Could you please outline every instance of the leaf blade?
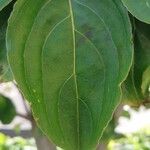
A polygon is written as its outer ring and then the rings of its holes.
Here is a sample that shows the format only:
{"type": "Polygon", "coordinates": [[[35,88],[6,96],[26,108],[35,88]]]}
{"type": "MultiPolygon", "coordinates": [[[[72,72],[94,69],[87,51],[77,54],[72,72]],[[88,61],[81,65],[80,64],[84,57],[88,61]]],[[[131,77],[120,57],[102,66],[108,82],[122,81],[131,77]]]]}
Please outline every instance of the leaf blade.
{"type": "MultiPolygon", "coordinates": [[[[103,7],[94,8],[93,6],[97,7],[100,1],[94,1],[91,6],[91,1],[86,0],[76,1],[58,1],[38,0],[35,6],[33,0],[19,0],[16,5],[12,16],[10,20],[7,35],[7,39],[8,53],[10,64],[17,82],[27,98],[32,103],[32,107],[35,117],[39,117],[37,121],[39,125],[49,138],[50,138],[57,144],[67,150],[81,150],[85,149],[88,150],[95,148],[104,129],[110,119],[115,108],[119,101],[121,95],[119,86],[124,79],[129,69],[132,58],[132,45],[130,41],[131,37],[130,31],[126,39],[127,42],[125,47],[129,53],[130,57],[126,57],[128,63],[124,66],[120,58],[118,61],[118,56],[121,56],[123,51],[119,54],[122,48],[114,41],[115,33],[113,29],[115,25],[114,23],[110,33],[111,24],[106,21],[105,16],[97,10],[103,7]],[[123,73],[121,76],[121,67],[123,67],[123,73]],[[16,25],[18,28],[17,34],[15,27],[16,25]],[[17,57],[18,63],[14,63],[17,57]],[[31,6],[34,5],[34,9],[31,9],[31,6]]],[[[130,26],[127,14],[123,13],[126,18],[119,27],[125,26],[122,24],[126,23],[126,30],[130,26]]],[[[101,4],[106,6],[107,3],[111,6],[112,2],[110,1],[106,3],[102,0],[101,4]]],[[[118,22],[120,18],[115,14],[116,19],[118,22]]],[[[121,12],[125,11],[121,7],[121,12]]],[[[120,7],[120,3],[118,3],[119,9],[120,7]]],[[[105,9],[105,14],[108,13],[105,9]]]]}

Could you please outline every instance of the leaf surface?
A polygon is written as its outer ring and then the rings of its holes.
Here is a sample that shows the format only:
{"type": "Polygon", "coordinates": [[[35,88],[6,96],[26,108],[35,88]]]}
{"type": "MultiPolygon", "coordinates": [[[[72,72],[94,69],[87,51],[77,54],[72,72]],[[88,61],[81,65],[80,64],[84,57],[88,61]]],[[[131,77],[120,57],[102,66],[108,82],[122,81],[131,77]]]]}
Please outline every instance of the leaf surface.
{"type": "Polygon", "coordinates": [[[122,0],[123,3],[132,15],[136,17],[138,19],[146,23],[150,24],[150,0],[122,0]]]}
{"type": "Polygon", "coordinates": [[[33,110],[34,116],[38,124],[48,137],[58,145],[66,150],[90,150],[95,148],[105,127],[111,118],[113,112],[120,100],[121,91],[120,90],[120,85],[127,75],[131,64],[133,52],[131,38],[131,28],[127,12],[126,11],[119,0],[115,0],[101,1],[97,0],[93,1],[85,0],[68,0],[60,1],[38,0],[35,4],[35,0],[19,0],[16,4],[10,20],[7,35],[7,39],[8,55],[10,64],[16,80],[25,96],[30,102],[33,110]],[[108,21],[109,16],[113,17],[115,21],[108,21]]]}
{"type": "Polygon", "coordinates": [[[9,4],[12,0],[0,0],[0,11],[9,4]]]}

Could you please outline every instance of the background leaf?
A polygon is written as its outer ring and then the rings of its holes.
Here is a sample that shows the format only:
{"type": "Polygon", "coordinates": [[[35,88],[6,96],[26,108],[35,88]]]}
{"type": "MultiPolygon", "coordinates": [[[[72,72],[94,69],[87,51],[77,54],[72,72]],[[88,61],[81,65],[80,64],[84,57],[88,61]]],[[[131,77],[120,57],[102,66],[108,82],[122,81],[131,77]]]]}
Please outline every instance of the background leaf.
{"type": "Polygon", "coordinates": [[[150,66],[148,67],[146,67],[148,68],[144,71],[142,79],[142,87],[141,85],[143,95],[147,96],[145,97],[150,97],[150,89],[149,91],[150,85],[150,66]]]}
{"type": "Polygon", "coordinates": [[[0,11],[9,4],[12,0],[1,0],[0,3],[0,11]]]}
{"type": "Polygon", "coordinates": [[[10,99],[2,95],[0,95],[0,121],[4,124],[9,124],[13,119],[16,115],[16,110],[13,103],[12,103],[10,99]]]}
{"type": "Polygon", "coordinates": [[[138,19],[146,23],[150,24],[150,0],[122,0],[123,3],[132,15],[136,17],[138,19]]]}
{"type": "Polygon", "coordinates": [[[9,81],[13,79],[12,74],[9,67],[7,60],[7,56],[5,55],[7,55],[6,44],[6,39],[5,41],[6,36],[7,22],[13,7],[15,1],[12,2],[1,11],[0,12],[0,82],[7,81],[9,81]]]}
{"type": "Polygon", "coordinates": [[[135,36],[134,40],[135,45],[134,62],[131,70],[128,77],[124,83],[122,87],[123,87],[123,99],[131,105],[138,106],[145,103],[145,102],[150,101],[149,89],[150,83],[149,84],[150,77],[150,73],[148,67],[149,69],[150,63],[150,25],[143,23],[135,19],[134,20],[135,36]]]}

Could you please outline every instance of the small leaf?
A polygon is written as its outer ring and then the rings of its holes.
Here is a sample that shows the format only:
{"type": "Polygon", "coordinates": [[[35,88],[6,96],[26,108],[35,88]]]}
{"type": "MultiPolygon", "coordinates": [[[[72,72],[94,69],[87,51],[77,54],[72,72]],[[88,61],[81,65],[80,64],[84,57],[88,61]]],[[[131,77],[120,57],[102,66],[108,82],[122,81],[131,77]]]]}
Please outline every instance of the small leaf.
{"type": "Polygon", "coordinates": [[[146,23],[150,24],[150,0],[122,0],[122,1],[125,6],[133,16],[134,16],[138,19],[146,23]]]}
{"type": "Polygon", "coordinates": [[[16,111],[14,105],[9,98],[8,98],[4,96],[0,95],[0,121],[4,124],[8,124],[12,121],[16,114],[16,111]]]}
{"type": "Polygon", "coordinates": [[[120,94],[121,96],[120,86],[127,75],[132,61],[133,50],[131,28],[127,12],[119,0],[110,1],[102,0],[96,0],[92,1],[88,0],[67,0],[61,1],[57,0],[53,1],[45,0],[31,0],[18,0],[15,6],[14,10],[10,19],[7,34],[7,43],[9,60],[13,73],[18,84],[25,96],[30,102],[32,107],[35,119],[40,127],[45,133],[50,138],[59,146],[67,150],[90,150],[95,148],[98,143],[104,129],[107,125],[111,118],[114,110],[120,101],[120,94]]]}

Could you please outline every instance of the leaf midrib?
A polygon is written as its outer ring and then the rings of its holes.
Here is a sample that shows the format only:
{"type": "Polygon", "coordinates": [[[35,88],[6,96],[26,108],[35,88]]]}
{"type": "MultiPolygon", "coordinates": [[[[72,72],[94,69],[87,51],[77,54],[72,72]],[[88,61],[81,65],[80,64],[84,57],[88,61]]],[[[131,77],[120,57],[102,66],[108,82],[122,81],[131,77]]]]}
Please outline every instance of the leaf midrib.
{"type": "Polygon", "coordinates": [[[73,73],[75,84],[76,95],[77,105],[77,150],[81,149],[80,148],[79,141],[80,143],[79,134],[79,100],[78,87],[77,83],[76,68],[76,42],[75,33],[75,29],[74,18],[72,8],[73,10],[72,5],[72,4],[71,0],[69,0],[69,4],[71,19],[72,28],[73,42],[73,58],[74,56],[73,61],[73,73]]]}

